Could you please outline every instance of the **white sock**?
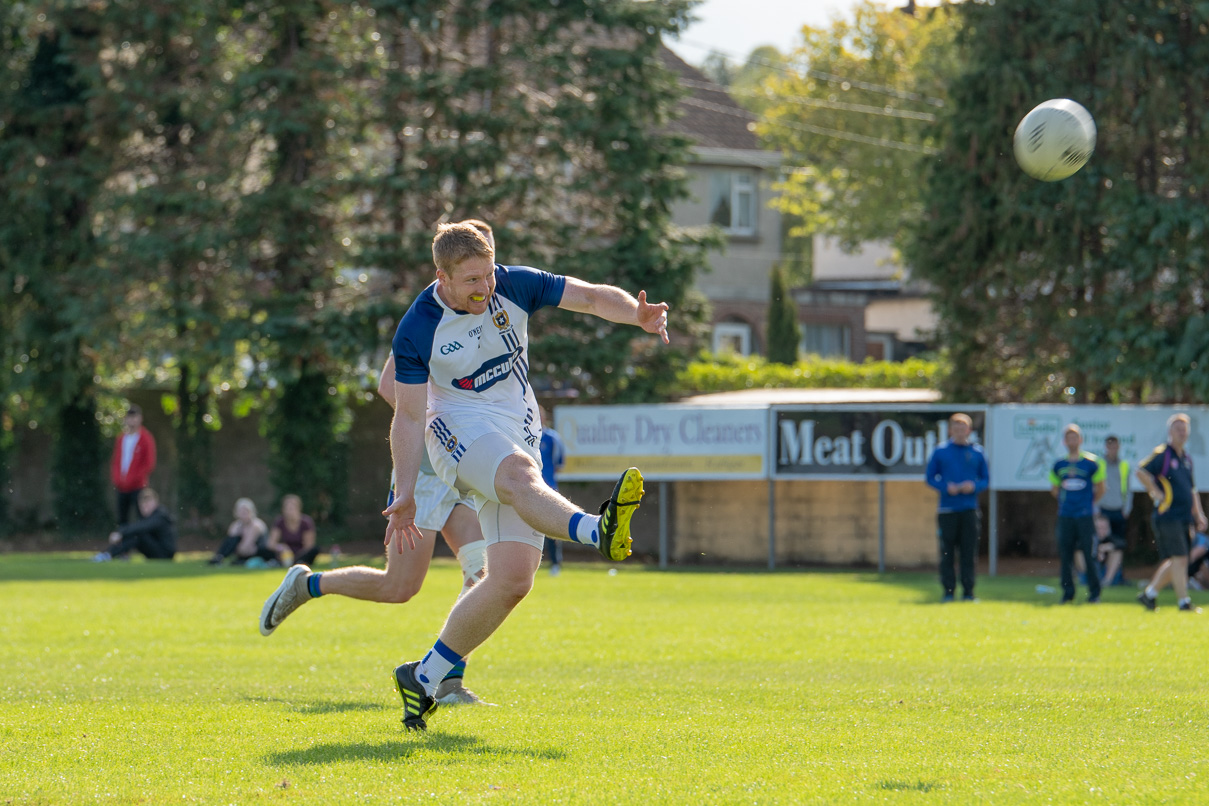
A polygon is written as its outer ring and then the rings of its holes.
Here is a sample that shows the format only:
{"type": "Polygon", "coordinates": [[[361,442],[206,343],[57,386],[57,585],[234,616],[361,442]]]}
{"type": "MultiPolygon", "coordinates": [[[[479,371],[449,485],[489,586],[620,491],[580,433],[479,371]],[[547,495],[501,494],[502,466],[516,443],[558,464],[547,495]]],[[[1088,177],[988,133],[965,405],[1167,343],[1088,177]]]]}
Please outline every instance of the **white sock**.
{"type": "Polygon", "coordinates": [[[463,545],[458,551],[457,556],[463,572],[463,586],[459,598],[467,593],[482,577],[482,573],[486,566],[486,540],[480,540],[463,545]]]}
{"type": "Polygon", "coordinates": [[[1158,591],[1151,586],[1148,585],[1145,592],[1148,597],[1152,599],[1157,599],[1158,591]]]}
{"type": "Polygon", "coordinates": [[[595,516],[584,513],[577,513],[570,519],[569,530],[569,537],[575,542],[596,547],[600,546],[599,529],[600,516],[595,516]]]}
{"type": "Polygon", "coordinates": [[[424,657],[416,669],[416,678],[424,687],[429,696],[434,695],[437,686],[462,658],[438,640],[434,646],[424,657]]]}

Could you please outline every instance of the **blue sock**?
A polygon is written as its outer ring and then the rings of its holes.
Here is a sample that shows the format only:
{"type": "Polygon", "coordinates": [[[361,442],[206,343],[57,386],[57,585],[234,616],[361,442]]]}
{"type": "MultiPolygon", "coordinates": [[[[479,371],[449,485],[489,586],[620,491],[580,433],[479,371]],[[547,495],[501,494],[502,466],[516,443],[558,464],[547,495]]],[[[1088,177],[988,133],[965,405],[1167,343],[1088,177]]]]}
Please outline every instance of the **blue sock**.
{"type": "Polygon", "coordinates": [[[308,590],[313,599],[323,595],[320,589],[320,579],[323,573],[312,573],[308,576],[307,581],[308,590]]]}
{"type": "Polygon", "coordinates": [[[570,539],[575,542],[596,547],[600,545],[598,526],[600,520],[600,516],[592,516],[582,512],[577,512],[570,519],[568,530],[570,539]]]}
{"type": "Polygon", "coordinates": [[[463,678],[466,667],[466,661],[463,659],[456,663],[452,669],[447,673],[443,679],[447,680],[453,678],[463,678]]]}

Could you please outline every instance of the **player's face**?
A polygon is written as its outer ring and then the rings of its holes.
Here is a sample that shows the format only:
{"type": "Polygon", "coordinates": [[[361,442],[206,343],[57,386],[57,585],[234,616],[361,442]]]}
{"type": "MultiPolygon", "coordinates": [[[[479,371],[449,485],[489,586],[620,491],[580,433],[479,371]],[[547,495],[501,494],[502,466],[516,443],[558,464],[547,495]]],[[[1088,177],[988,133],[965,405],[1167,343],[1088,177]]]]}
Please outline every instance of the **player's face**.
{"type": "Polygon", "coordinates": [[[465,260],[449,273],[438,270],[438,278],[445,302],[456,310],[463,310],[472,314],[481,314],[487,311],[488,302],[495,289],[494,265],[491,259],[486,257],[476,257],[465,260]]]}
{"type": "Polygon", "coordinates": [[[138,503],[140,512],[144,518],[149,517],[156,509],[158,505],[158,501],[152,498],[140,499],[138,503]]]}
{"type": "Polygon", "coordinates": [[[968,438],[970,431],[970,427],[963,421],[958,420],[950,422],[949,429],[949,435],[952,440],[959,444],[964,444],[968,438]]]}
{"type": "Polygon", "coordinates": [[[1082,443],[1082,436],[1078,432],[1072,431],[1067,431],[1064,435],[1063,441],[1069,451],[1073,452],[1078,450],[1082,443]]]}

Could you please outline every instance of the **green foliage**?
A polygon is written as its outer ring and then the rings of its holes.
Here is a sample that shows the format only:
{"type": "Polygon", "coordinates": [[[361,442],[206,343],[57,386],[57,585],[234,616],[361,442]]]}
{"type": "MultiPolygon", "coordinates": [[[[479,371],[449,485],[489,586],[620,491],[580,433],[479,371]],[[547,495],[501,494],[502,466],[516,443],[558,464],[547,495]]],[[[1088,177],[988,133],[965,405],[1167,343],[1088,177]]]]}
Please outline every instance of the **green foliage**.
{"type": "Polygon", "coordinates": [[[287,494],[300,495],[306,508],[318,521],[340,523],[343,519],[348,481],[346,441],[338,433],[340,400],[325,374],[313,367],[303,366],[295,377],[286,382],[268,414],[265,431],[270,444],[270,474],[278,499],[287,494]]]}
{"type": "Polygon", "coordinates": [[[769,362],[790,365],[797,361],[801,334],[797,319],[797,306],[787,286],[784,270],[778,266],[771,273],[771,283],[767,330],[767,355],[769,362]]]}
{"type": "Polygon", "coordinates": [[[914,358],[901,362],[869,361],[857,363],[848,361],[811,358],[789,365],[774,363],[757,356],[711,355],[703,354],[680,373],[676,380],[681,394],[719,392],[758,388],[907,388],[936,389],[943,383],[947,369],[943,362],[914,358]]]}
{"type": "Polygon", "coordinates": [[[954,364],[946,390],[955,398],[992,400],[1067,400],[1102,403],[1204,401],[1209,395],[1204,317],[1209,310],[1209,286],[1204,239],[1209,186],[1209,142],[1204,135],[1209,79],[1199,66],[1209,62],[1209,9],[1199,2],[1101,4],[1088,0],[1059,4],[1028,0],[1022,2],[962,5],[961,54],[965,70],[953,84],[935,136],[944,149],[931,164],[925,191],[926,214],[907,253],[915,274],[933,284],[942,340],[954,364]],[[1027,178],[1012,159],[1012,135],[1019,120],[1036,104],[1050,97],[1071,97],[1091,110],[1099,130],[1097,150],[1088,166],[1067,180],[1049,184],[1027,178]]]}
{"type": "Polygon", "coordinates": [[[853,21],[838,20],[827,30],[804,27],[802,44],[782,63],[764,58],[765,72],[754,89],[736,91],[736,99],[766,118],[758,130],[765,144],[785,154],[785,163],[793,168],[779,185],[778,205],[787,216],[787,233],[793,239],[819,233],[834,236],[848,249],[870,240],[896,241],[919,219],[919,189],[927,154],[935,150],[935,142],[925,126],[944,103],[947,78],[955,68],[953,39],[957,30],[955,16],[946,5],[912,17],[869,1],[855,8],[853,21]]]}

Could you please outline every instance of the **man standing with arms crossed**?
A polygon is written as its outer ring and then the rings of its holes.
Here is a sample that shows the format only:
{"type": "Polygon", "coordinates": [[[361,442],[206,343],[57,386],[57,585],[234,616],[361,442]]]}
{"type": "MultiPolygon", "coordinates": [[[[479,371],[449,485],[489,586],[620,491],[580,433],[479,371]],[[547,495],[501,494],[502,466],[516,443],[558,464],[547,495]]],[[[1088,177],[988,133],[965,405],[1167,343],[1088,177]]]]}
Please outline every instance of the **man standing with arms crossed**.
{"type": "Polygon", "coordinates": [[[395,501],[383,512],[389,520],[385,538],[414,547],[416,537],[414,483],[425,447],[438,475],[452,487],[475,494],[487,549],[487,576],[455,604],[434,647],[420,660],[397,667],[394,679],[404,702],[404,727],[423,730],[436,705],[433,694],[446,672],[491,636],[531,588],[540,560],[544,535],[594,546],[608,559],[619,562],[630,554],[630,520],[643,495],[641,474],[635,467],[624,471],[599,516],[588,515],[543,483],[539,465],[540,422],[536,400],[528,379],[528,318],[540,308],[551,305],[637,326],[666,340],[667,304],[649,305],[642,290],[636,299],[623,290],[522,267],[496,266],[490,243],[470,225],[441,225],[432,245],[438,280],[419,296],[400,323],[393,345],[396,368],[396,405],[390,438],[397,485],[395,501]]]}
{"type": "Polygon", "coordinates": [[[1179,611],[1198,612],[1187,593],[1188,558],[1193,524],[1202,531],[1209,527],[1194,481],[1192,460],[1185,449],[1190,433],[1190,419],[1186,413],[1176,413],[1168,419],[1168,442],[1156,448],[1149,458],[1140,464],[1136,473],[1155,505],[1153,520],[1156,543],[1162,563],[1156,571],[1148,587],[1137,597],[1139,602],[1149,610],[1155,610],[1158,594],[1169,578],[1177,596],[1179,611]]]}
{"type": "Polygon", "coordinates": [[[949,419],[949,439],[937,446],[929,459],[925,474],[926,483],[940,493],[937,515],[941,582],[943,590],[942,602],[953,602],[956,585],[953,556],[959,550],[964,601],[974,601],[975,566],[979,537],[978,495],[989,486],[989,470],[982,447],[968,443],[972,428],[972,419],[966,413],[955,413],[949,419]]]}

